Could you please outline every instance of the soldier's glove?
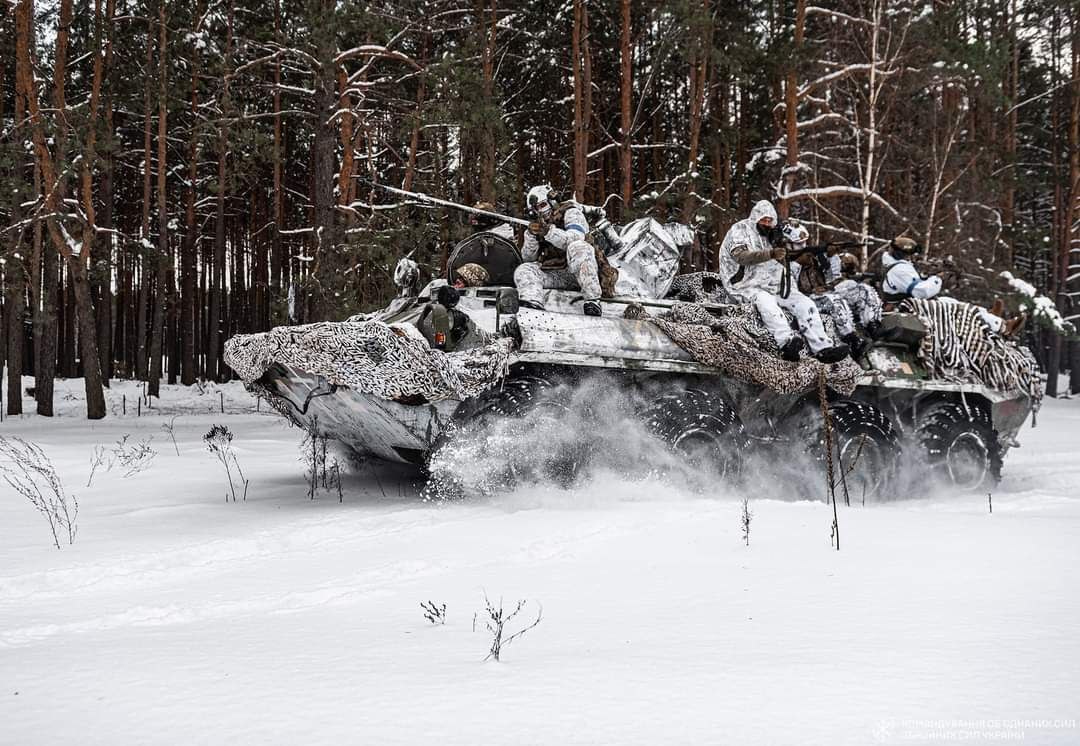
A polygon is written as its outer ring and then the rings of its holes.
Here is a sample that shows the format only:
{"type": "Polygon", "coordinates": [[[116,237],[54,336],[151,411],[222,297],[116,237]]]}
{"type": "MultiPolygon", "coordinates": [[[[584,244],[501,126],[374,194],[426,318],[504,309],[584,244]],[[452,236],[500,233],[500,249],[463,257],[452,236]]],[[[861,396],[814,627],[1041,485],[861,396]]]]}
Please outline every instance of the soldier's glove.
{"type": "Polygon", "coordinates": [[[777,247],[772,249],[770,253],[771,258],[777,261],[784,261],[787,257],[787,250],[781,247],[777,247]]]}
{"type": "Polygon", "coordinates": [[[546,234],[549,226],[541,220],[537,219],[529,223],[528,229],[531,234],[538,238],[539,238],[546,234]]]}

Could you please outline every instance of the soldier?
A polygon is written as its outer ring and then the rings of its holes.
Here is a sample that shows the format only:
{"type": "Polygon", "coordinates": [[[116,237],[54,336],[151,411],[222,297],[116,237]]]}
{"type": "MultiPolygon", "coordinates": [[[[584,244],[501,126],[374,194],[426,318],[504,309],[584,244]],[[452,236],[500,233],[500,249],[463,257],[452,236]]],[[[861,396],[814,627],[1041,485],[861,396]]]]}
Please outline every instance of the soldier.
{"type": "Polygon", "coordinates": [[[487,269],[476,263],[468,263],[458,267],[455,271],[456,279],[454,280],[453,287],[460,290],[469,287],[482,287],[487,285],[490,280],[490,275],[487,269]]]}
{"type": "Polygon", "coordinates": [[[519,293],[521,306],[542,309],[542,293],[543,289],[580,289],[584,299],[583,310],[586,315],[599,316],[603,313],[600,305],[601,289],[594,247],[585,241],[589,226],[580,207],[574,201],[557,204],[555,193],[548,184],[531,188],[527,195],[527,207],[532,221],[525,235],[522,250],[523,263],[514,271],[514,281],[519,293]]]}
{"type": "MultiPolygon", "coordinates": [[[[859,336],[856,332],[852,310],[846,300],[831,289],[828,274],[831,274],[831,261],[824,264],[824,273],[818,263],[819,255],[809,251],[798,253],[790,268],[796,277],[799,290],[810,298],[822,314],[831,318],[842,341],[848,346],[852,358],[858,360],[866,350],[868,342],[859,336]]],[[[784,238],[789,242],[795,252],[805,249],[810,235],[804,226],[790,221],[783,229],[784,238]]],[[[826,249],[820,246],[821,257],[824,263],[826,249]]]]}
{"type": "Polygon", "coordinates": [[[922,246],[912,239],[905,237],[897,237],[891,241],[888,249],[882,256],[884,275],[882,286],[884,292],[892,296],[905,296],[920,299],[930,299],[938,295],[942,288],[941,276],[932,276],[923,280],[913,262],[914,256],[923,250],[922,246]]]}
{"type": "Polygon", "coordinates": [[[805,339],[813,355],[824,362],[836,362],[849,354],[849,348],[843,344],[834,346],[825,332],[817,307],[807,296],[784,281],[785,277],[790,280],[786,251],[780,244],[782,236],[777,235],[777,213],[770,202],[762,200],[755,205],[748,218],[735,223],[724,238],[720,251],[720,269],[725,290],[736,300],[754,304],[763,322],[787,361],[797,361],[805,339]],[[782,309],[790,311],[797,321],[801,337],[793,331],[782,309]]]}
{"type": "MultiPolygon", "coordinates": [[[[469,213],[469,223],[475,232],[489,232],[514,242],[515,238],[513,226],[496,217],[469,213]]],[[[475,204],[473,208],[489,212],[496,212],[493,203],[481,201],[475,204]]]]}
{"type": "Polygon", "coordinates": [[[845,301],[870,338],[876,339],[879,333],[882,311],[882,300],[876,289],[870,285],[854,278],[859,274],[860,265],[857,257],[850,253],[842,253],[830,258],[829,270],[827,279],[834,293],[845,301]]]}

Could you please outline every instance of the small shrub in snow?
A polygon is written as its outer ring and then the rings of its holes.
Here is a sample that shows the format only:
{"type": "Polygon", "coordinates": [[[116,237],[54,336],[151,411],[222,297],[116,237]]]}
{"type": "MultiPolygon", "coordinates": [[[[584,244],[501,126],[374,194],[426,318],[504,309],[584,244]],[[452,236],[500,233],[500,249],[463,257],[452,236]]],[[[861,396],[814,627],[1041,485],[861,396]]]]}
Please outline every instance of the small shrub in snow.
{"type": "Polygon", "coordinates": [[[343,494],[341,478],[346,468],[330,450],[330,444],[333,439],[328,436],[320,434],[318,430],[318,418],[314,417],[299,447],[300,454],[299,459],[305,466],[305,473],[309,486],[309,498],[313,500],[319,488],[328,491],[335,490],[339,498],[339,502],[343,500],[343,494]]]}
{"type": "Polygon", "coordinates": [[[420,603],[420,605],[424,612],[424,618],[434,625],[440,625],[445,624],[446,618],[446,604],[436,605],[433,601],[429,601],[420,603]]]}
{"type": "Polygon", "coordinates": [[[106,463],[106,451],[103,445],[94,446],[90,462],[91,462],[91,468],[87,484],[87,488],[91,486],[92,480],[98,468],[106,463]]]}
{"type": "Polygon", "coordinates": [[[180,456],[174,430],[176,416],[174,415],[168,423],[162,423],[161,428],[170,438],[173,444],[177,456],[180,456]]]}
{"type": "MultiPolygon", "coordinates": [[[[818,391],[824,431],[823,443],[826,459],[826,476],[827,498],[832,505],[833,519],[830,528],[830,543],[838,552],[840,548],[840,538],[838,520],[837,500],[835,491],[836,485],[835,468],[833,456],[834,440],[834,435],[827,396],[824,370],[819,373],[818,391]]],[[[842,467],[840,471],[844,493],[847,501],[846,480],[843,479],[843,472],[842,467]]],[[[836,441],[836,454],[840,453],[839,443],[836,441]]]]}
{"type": "Polygon", "coordinates": [[[535,620],[531,623],[515,632],[510,632],[509,628],[514,619],[522,612],[526,605],[526,601],[522,600],[518,601],[513,611],[507,612],[503,607],[502,600],[496,605],[490,601],[485,593],[485,613],[487,614],[486,627],[491,636],[491,641],[488,654],[483,660],[493,659],[498,662],[501,658],[502,649],[538,625],[542,617],[542,606],[538,606],[538,612],[535,620]]]}
{"type": "Polygon", "coordinates": [[[153,436],[148,436],[145,440],[129,443],[130,434],[124,434],[111,451],[108,467],[109,472],[116,466],[123,471],[122,477],[127,478],[149,468],[157,452],[150,445],[153,436]]]}
{"type": "MultiPolygon", "coordinates": [[[[203,437],[209,451],[215,455],[223,465],[226,471],[233,503],[236,501],[236,491],[232,471],[234,466],[243,487],[243,500],[246,501],[248,482],[244,477],[231,444],[233,439],[233,435],[227,426],[215,424],[203,437]]],[[[225,501],[228,502],[228,494],[225,501]]]]}
{"type": "Polygon", "coordinates": [[[344,468],[340,461],[336,457],[332,457],[330,465],[327,469],[327,473],[328,477],[325,486],[326,489],[335,489],[339,498],[339,503],[343,501],[342,476],[344,468]]]}
{"type": "Polygon", "coordinates": [[[749,497],[744,497],[742,501],[741,525],[742,533],[742,537],[746,546],[749,546],[750,528],[751,527],[752,513],[749,508],[749,497]]]}
{"type": "Polygon", "coordinates": [[[28,500],[48,521],[55,546],[60,549],[60,537],[66,535],[69,544],[73,544],[77,531],[78,503],[74,495],[67,495],[51,462],[38,445],[16,437],[0,437],[0,471],[8,485],[28,500]]]}

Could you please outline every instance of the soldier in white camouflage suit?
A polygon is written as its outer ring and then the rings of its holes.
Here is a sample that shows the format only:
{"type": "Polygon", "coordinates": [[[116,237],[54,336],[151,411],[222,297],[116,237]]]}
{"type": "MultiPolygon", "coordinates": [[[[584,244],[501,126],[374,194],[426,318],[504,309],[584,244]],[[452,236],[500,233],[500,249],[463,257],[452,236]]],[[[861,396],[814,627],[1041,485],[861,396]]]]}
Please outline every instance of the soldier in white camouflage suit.
{"type": "Polygon", "coordinates": [[[735,223],[724,238],[720,251],[720,273],[725,289],[735,300],[754,304],[764,324],[787,360],[798,361],[804,338],[813,355],[825,362],[836,362],[850,353],[846,344],[834,345],[826,333],[817,306],[793,284],[785,295],[781,291],[786,269],[786,250],[780,245],[782,237],[776,235],[777,215],[771,202],[762,199],[754,206],[748,218],[735,223]],[[783,310],[789,311],[796,319],[801,337],[793,331],[783,310]]]}
{"type": "Polygon", "coordinates": [[[594,247],[585,241],[588,230],[588,223],[580,207],[573,201],[556,205],[554,192],[550,186],[543,185],[531,188],[527,195],[527,205],[532,221],[525,235],[522,250],[523,263],[513,273],[522,306],[542,309],[543,289],[580,289],[584,300],[583,310],[586,315],[599,316],[603,313],[600,305],[601,289],[594,247]]]}
{"type": "MultiPolygon", "coordinates": [[[[855,258],[850,254],[826,256],[806,252],[798,254],[791,264],[791,270],[796,277],[799,289],[813,301],[823,315],[831,318],[841,339],[849,348],[853,359],[859,359],[867,349],[869,343],[857,334],[854,314],[859,313],[860,322],[872,316],[872,303],[876,301],[876,320],[880,322],[881,306],[880,299],[872,288],[844,278],[841,274],[845,266],[842,257],[855,258]],[[838,292],[839,284],[844,284],[846,293],[838,292]],[[820,266],[818,256],[828,260],[820,266]],[[859,288],[863,288],[869,293],[863,293],[859,288]]],[[[783,235],[795,252],[805,248],[810,235],[805,227],[795,222],[790,222],[783,228],[783,235]]],[[[851,273],[859,266],[855,260],[851,273]]]]}
{"type": "Polygon", "coordinates": [[[860,323],[871,338],[876,338],[880,327],[882,312],[882,300],[876,289],[868,284],[851,278],[859,272],[859,261],[852,253],[843,253],[830,258],[829,272],[826,279],[832,287],[832,292],[846,302],[860,323]]]}
{"type": "Polygon", "coordinates": [[[882,284],[883,291],[888,295],[897,297],[904,296],[925,300],[933,298],[939,294],[943,285],[941,277],[936,275],[923,279],[913,261],[915,255],[922,252],[922,246],[912,239],[905,237],[898,237],[893,239],[888,248],[882,255],[882,265],[884,269],[882,284]]]}

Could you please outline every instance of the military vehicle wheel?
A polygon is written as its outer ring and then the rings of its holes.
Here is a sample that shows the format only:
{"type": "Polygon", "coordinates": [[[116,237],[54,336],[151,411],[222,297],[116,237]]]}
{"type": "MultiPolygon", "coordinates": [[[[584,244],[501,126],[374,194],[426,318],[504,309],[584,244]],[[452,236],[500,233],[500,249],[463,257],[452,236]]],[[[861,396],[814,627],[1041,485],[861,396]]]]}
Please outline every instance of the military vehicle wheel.
{"type": "MultiPolygon", "coordinates": [[[[840,400],[829,403],[833,438],[831,454],[834,467],[835,493],[838,499],[843,499],[845,484],[849,501],[860,504],[883,500],[895,474],[901,451],[897,434],[890,420],[881,410],[871,404],[854,400],[840,400]]],[[[803,432],[808,440],[808,452],[812,459],[819,464],[822,472],[826,472],[825,432],[818,403],[813,399],[798,413],[795,427],[803,432]]],[[[810,492],[820,494],[818,487],[826,478],[819,472],[817,484],[809,484],[810,492]]]]}
{"type": "Polygon", "coordinates": [[[721,397],[698,389],[688,389],[681,393],[660,398],[646,412],[645,419],[650,429],[696,473],[708,479],[730,481],[738,476],[741,464],[740,453],[747,443],[742,423],[733,408],[721,397]]]}
{"type": "Polygon", "coordinates": [[[559,383],[537,376],[519,376],[505,381],[502,386],[489,390],[469,416],[470,422],[481,427],[499,417],[526,421],[521,432],[521,458],[511,458],[508,465],[512,475],[511,482],[548,481],[565,488],[572,486],[581,478],[588,460],[588,450],[572,440],[562,440],[550,437],[555,434],[568,434],[565,428],[571,412],[569,407],[556,391],[559,383]],[[529,453],[540,452],[540,458],[529,458],[529,453]]]}
{"type": "MultiPolygon", "coordinates": [[[[878,408],[868,403],[852,400],[841,400],[831,404],[830,409],[834,435],[839,445],[839,461],[835,462],[835,468],[844,470],[843,476],[850,500],[864,503],[868,500],[878,501],[886,497],[888,485],[893,481],[901,453],[898,435],[890,419],[878,408]]],[[[837,486],[838,497],[842,492],[842,486],[837,486]]]]}
{"type": "Polygon", "coordinates": [[[987,413],[979,407],[966,407],[954,401],[933,406],[923,415],[919,417],[918,436],[927,456],[929,464],[936,476],[960,490],[974,491],[994,487],[1000,479],[1002,463],[1002,453],[997,434],[987,413]]]}

